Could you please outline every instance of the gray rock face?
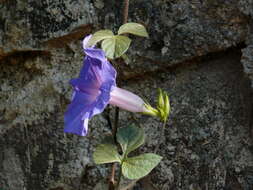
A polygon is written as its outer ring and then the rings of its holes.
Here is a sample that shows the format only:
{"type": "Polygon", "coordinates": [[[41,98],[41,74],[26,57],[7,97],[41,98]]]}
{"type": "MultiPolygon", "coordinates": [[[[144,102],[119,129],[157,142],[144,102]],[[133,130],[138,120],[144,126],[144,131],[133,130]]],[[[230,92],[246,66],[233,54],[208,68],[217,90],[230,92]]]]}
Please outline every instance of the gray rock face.
{"type": "MultiPolygon", "coordinates": [[[[235,184],[242,189],[251,189],[253,184],[251,178],[253,160],[251,148],[252,142],[249,123],[252,118],[250,114],[251,105],[248,105],[252,100],[249,83],[243,76],[242,67],[240,64],[240,54],[233,52],[223,55],[224,57],[208,61],[204,60],[198,64],[178,69],[172,72],[164,73],[159,77],[147,80],[142,88],[135,86],[132,89],[139,89],[141,94],[142,89],[146,89],[145,94],[150,94],[155,90],[151,87],[159,86],[169,91],[172,105],[172,112],[170,120],[165,133],[165,140],[160,149],[160,154],[164,157],[163,161],[151,176],[159,188],[168,189],[189,189],[189,187],[195,187],[191,189],[211,189],[234,188],[235,184]],[[150,88],[145,87],[150,85],[150,88]]],[[[146,122],[143,120],[146,131],[149,135],[147,149],[152,150],[160,137],[158,124],[150,120],[146,122]]]]}
{"type": "Polygon", "coordinates": [[[146,49],[141,53],[143,47],[143,43],[135,49],[136,54],[146,55],[152,59],[157,58],[158,61],[165,60],[171,62],[181,61],[187,58],[199,56],[206,54],[208,52],[212,52],[221,50],[239,43],[245,39],[247,30],[246,24],[247,20],[245,16],[239,10],[238,1],[236,0],[224,1],[214,0],[207,1],[193,0],[173,1],[169,0],[161,1],[154,1],[139,0],[132,2],[131,10],[132,20],[138,20],[144,22],[147,26],[151,37],[145,45],[146,49]]]}
{"type": "MultiPolygon", "coordinates": [[[[152,38],[142,43],[137,43],[131,54],[144,55],[160,61],[164,60],[172,62],[181,61],[186,58],[199,56],[211,52],[221,50],[244,41],[247,30],[247,19],[240,11],[240,4],[243,10],[249,3],[247,2],[232,0],[224,2],[217,0],[204,2],[197,0],[192,1],[186,0],[174,2],[170,0],[156,1],[137,0],[130,3],[130,21],[141,22],[146,25],[152,38]]],[[[119,25],[121,16],[120,8],[121,2],[114,3],[109,1],[105,1],[97,0],[92,3],[91,1],[80,1],[5,1],[1,3],[0,12],[0,46],[2,54],[7,54],[17,50],[23,51],[28,50],[46,49],[45,44],[52,39],[56,39],[74,32],[78,30],[84,35],[85,26],[91,23],[96,26],[116,29],[119,25]]],[[[83,37],[79,35],[72,38],[80,38],[83,37]]]]}
{"type": "Polygon", "coordinates": [[[94,9],[90,1],[73,1],[69,0],[65,1],[55,1],[51,0],[35,1],[7,1],[1,2],[0,11],[0,53],[4,54],[13,52],[14,51],[34,50],[41,49],[44,42],[50,39],[59,37],[67,34],[74,29],[90,23],[96,22],[96,17],[94,13],[94,9]]]}
{"type": "Polygon", "coordinates": [[[242,50],[243,54],[242,61],[242,63],[244,67],[244,71],[251,80],[252,81],[251,84],[252,89],[253,87],[253,59],[252,61],[253,57],[253,52],[252,54],[253,49],[253,45],[251,44],[250,43],[247,47],[242,50]]]}
{"type": "Polygon", "coordinates": [[[243,13],[247,15],[252,16],[253,11],[252,13],[253,1],[251,0],[239,0],[239,7],[238,7],[243,13]]]}
{"type": "MultiPolygon", "coordinates": [[[[233,51],[220,55],[215,53],[215,59],[210,57],[191,65],[161,73],[159,76],[155,73],[144,80],[128,82],[128,88],[152,100],[155,96],[154,92],[158,86],[170,92],[170,96],[172,108],[172,113],[165,132],[164,143],[161,145],[159,154],[163,157],[163,161],[155,170],[152,175],[153,180],[159,189],[193,189],[219,189],[226,188],[245,189],[250,190],[253,184],[252,177],[252,168],[253,160],[251,147],[252,145],[252,137],[250,133],[250,122],[252,119],[252,114],[250,102],[252,102],[252,94],[250,94],[250,89],[249,80],[244,76],[240,62],[240,51],[233,51]]],[[[140,121],[145,128],[146,133],[148,137],[146,145],[142,151],[149,152],[153,150],[161,137],[159,129],[159,123],[155,121],[151,118],[141,117],[140,121]]],[[[129,122],[127,115],[122,113],[122,124],[129,122]]]]}
{"type": "MultiPolygon", "coordinates": [[[[227,1],[211,0],[206,1],[194,0],[175,1],[171,0],[136,0],[130,2],[129,21],[141,22],[146,25],[150,35],[149,39],[136,39],[132,45],[129,54],[133,62],[129,66],[119,65],[119,79],[123,86],[155,103],[156,90],[159,86],[169,92],[172,105],[171,116],[167,126],[163,144],[158,151],[164,158],[161,164],[151,173],[151,180],[160,189],[242,189],[251,190],[253,185],[252,125],[252,93],[253,67],[252,42],[250,33],[252,4],[250,0],[231,0],[227,1]],[[234,49],[229,48],[246,41],[247,46],[242,51],[242,66],[240,62],[241,56],[239,46],[234,49]],[[227,50],[222,53],[207,54],[227,50]]],[[[104,166],[95,166],[92,160],[92,151],[104,133],[110,133],[105,114],[94,117],[89,125],[89,136],[79,137],[63,133],[63,115],[71,96],[71,89],[68,80],[77,76],[83,60],[81,45],[81,39],[94,28],[94,30],[101,28],[117,29],[121,22],[121,14],[122,2],[106,0],[82,1],[77,0],[73,1],[32,1],[0,0],[0,172],[0,189],[23,190],[49,189],[53,190],[92,189],[98,180],[107,176],[108,168],[104,166]]],[[[151,153],[159,137],[157,121],[152,118],[138,115],[137,119],[145,128],[148,140],[142,151],[151,153]]],[[[122,111],[120,117],[122,126],[129,122],[129,113],[122,111]]]]}

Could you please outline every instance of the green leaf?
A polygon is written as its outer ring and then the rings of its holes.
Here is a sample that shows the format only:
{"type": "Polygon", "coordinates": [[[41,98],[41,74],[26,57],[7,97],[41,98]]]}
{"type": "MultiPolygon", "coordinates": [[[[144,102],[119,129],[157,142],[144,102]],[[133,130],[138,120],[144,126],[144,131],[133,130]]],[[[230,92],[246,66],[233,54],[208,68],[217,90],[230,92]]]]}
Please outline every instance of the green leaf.
{"type": "Polygon", "coordinates": [[[94,45],[100,41],[105,39],[110,38],[114,36],[113,32],[110,30],[100,30],[98,31],[92,35],[92,36],[88,43],[89,46],[93,46],[94,45]]]}
{"type": "Polygon", "coordinates": [[[136,149],[144,143],[145,139],[145,137],[143,129],[140,128],[133,125],[129,125],[131,126],[120,128],[119,127],[117,134],[116,133],[117,140],[121,146],[123,152],[126,157],[128,153],[136,149]]]}
{"type": "Polygon", "coordinates": [[[128,33],[139,36],[144,37],[148,37],[148,34],[144,26],[138,23],[127,23],[123,25],[119,28],[118,32],[119,36],[121,34],[128,33]]]}
{"type": "Polygon", "coordinates": [[[100,164],[116,162],[121,162],[121,158],[122,159],[117,150],[117,146],[114,144],[113,139],[110,135],[109,137],[107,137],[103,140],[103,144],[98,145],[96,148],[94,154],[93,152],[93,157],[94,161],[96,164],[100,164]]]}
{"type": "Polygon", "coordinates": [[[120,57],[122,57],[127,65],[130,64],[131,61],[129,57],[125,54],[124,54],[120,57]]]}
{"type": "Polygon", "coordinates": [[[93,190],[108,190],[108,182],[107,184],[105,180],[102,180],[98,183],[97,183],[93,190]]]}
{"type": "Polygon", "coordinates": [[[109,57],[111,59],[117,58],[124,54],[126,52],[130,45],[131,41],[132,40],[125,36],[122,36],[116,35],[112,37],[104,40],[102,43],[102,48],[105,52],[107,57],[109,57]]]}
{"type": "Polygon", "coordinates": [[[146,153],[148,154],[143,154],[139,156],[134,157],[125,159],[123,162],[122,167],[122,172],[125,177],[129,179],[138,179],[143,177],[150,173],[152,169],[156,167],[160,161],[161,161],[162,157],[158,155],[150,153],[146,153]]]}

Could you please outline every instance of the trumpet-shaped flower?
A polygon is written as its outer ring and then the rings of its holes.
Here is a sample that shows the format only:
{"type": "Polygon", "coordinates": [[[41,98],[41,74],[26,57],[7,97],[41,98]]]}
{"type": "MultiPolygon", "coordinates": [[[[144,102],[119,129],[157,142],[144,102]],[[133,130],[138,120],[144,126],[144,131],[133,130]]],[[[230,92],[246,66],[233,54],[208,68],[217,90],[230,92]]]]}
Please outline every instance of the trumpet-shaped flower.
{"type": "Polygon", "coordinates": [[[83,39],[83,45],[84,51],[86,55],[84,61],[84,63],[78,78],[73,79],[69,82],[73,87],[74,90],[71,103],[68,107],[65,113],[65,126],[64,131],[67,132],[72,133],[83,136],[87,135],[88,125],[88,120],[93,116],[100,113],[104,110],[108,103],[114,105],[132,112],[149,112],[145,105],[144,101],[138,96],[126,90],[116,87],[116,71],[106,58],[103,50],[92,47],[87,47],[88,42],[91,37],[91,35],[83,39]]]}

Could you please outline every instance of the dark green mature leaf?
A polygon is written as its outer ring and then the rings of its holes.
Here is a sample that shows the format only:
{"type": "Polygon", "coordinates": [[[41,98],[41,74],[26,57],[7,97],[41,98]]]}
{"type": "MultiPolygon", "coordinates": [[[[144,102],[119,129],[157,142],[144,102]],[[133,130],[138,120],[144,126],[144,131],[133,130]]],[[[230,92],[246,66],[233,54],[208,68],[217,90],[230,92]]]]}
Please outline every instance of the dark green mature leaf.
{"type": "Polygon", "coordinates": [[[102,48],[105,52],[107,57],[111,59],[117,58],[124,54],[126,52],[130,45],[131,41],[132,40],[125,36],[123,36],[116,35],[109,38],[103,40],[102,44],[102,48]]]}
{"type": "Polygon", "coordinates": [[[89,46],[93,46],[94,45],[100,41],[105,39],[110,38],[114,36],[113,32],[110,30],[100,30],[98,31],[92,35],[92,36],[88,43],[89,46]]]}
{"type": "Polygon", "coordinates": [[[107,137],[103,140],[103,144],[98,145],[96,148],[94,154],[93,152],[93,157],[94,161],[96,164],[100,164],[116,162],[121,162],[122,158],[122,156],[120,156],[117,150],[117,147],[114,143],[112,137],[107,137]]]}
{"type": "Polygon", "coordinates": [[[140,128],[133,125],[129,125],[131,126],[120,128],[119,127],[117,134],[116,133],[117,139],[117,140],[121,146],[123,152],[126,157],[128,153],[136,149],[144,143],[145,139],[145,137],[143,129],[140,128]]]}
{"type": "Polygon", "coordinates": [[[123,162],[122,167],[122,172],[125,177],[129,179],[138,179],[143,177],[150,173],[152,169],[156,167],[160,161],[161,161],[162,157],[158,155],[150,153],[146,153],[148,154],[143,154],[139,156],[134,157],[125,159],[123,162]]]}
{"type": "Polygon", "coordinates": [[[138,23],[127,23],[123,25],[119,28],[118,32],[119,36],[121,34],[128,33],[139,36],[144,37],[148,37],[148,34],[144,26],[138,23]]]}

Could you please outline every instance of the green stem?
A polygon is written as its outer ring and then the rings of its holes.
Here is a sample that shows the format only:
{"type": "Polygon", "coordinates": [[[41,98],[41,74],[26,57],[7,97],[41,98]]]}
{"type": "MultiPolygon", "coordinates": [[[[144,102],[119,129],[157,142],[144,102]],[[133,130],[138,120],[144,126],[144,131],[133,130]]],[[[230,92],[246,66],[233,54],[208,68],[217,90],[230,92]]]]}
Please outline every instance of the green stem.
{"type": "Polygon", "coordinates": [[[157,152],[164,138],[164,134],[166,125],[166,121],[164,121],[162,127],[159,139],[159,141],[155,149],[154,153],[158,153],[157,152]]]}

